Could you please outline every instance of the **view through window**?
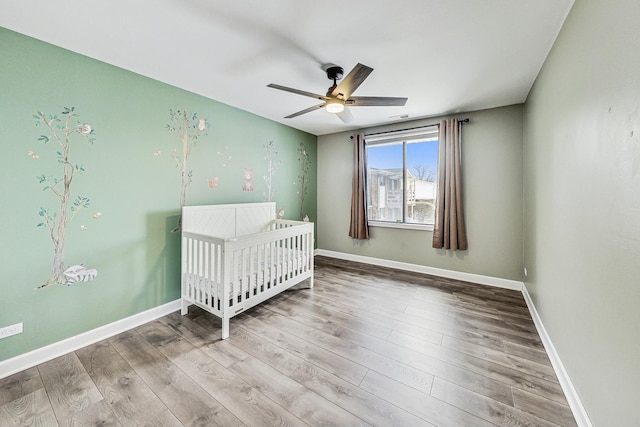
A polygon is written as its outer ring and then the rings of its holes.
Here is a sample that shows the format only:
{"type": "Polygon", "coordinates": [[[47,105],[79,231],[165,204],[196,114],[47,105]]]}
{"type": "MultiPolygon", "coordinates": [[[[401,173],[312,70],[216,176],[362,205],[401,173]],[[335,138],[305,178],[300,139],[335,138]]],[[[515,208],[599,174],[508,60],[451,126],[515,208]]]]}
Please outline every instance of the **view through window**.
{"type": "Polygon", "coordinates": [[[436,125],[416,130],[388,133],[366,137],[367,165],[367,204],[369,221],[422,225],[430,225],[434,224],[438,152],[438,129],[436,125]]]}

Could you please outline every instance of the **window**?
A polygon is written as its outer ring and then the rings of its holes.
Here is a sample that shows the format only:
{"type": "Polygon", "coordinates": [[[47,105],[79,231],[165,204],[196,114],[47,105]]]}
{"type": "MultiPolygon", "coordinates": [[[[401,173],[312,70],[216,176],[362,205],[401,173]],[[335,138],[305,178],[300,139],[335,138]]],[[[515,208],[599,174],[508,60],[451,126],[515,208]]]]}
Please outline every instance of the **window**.
{"type": "Polygon", "coordinates": [[[431,126],[419,129],[374,135],[366,137],[367,173],[367,212],[370,225],[390,226],[394,225],[423,228],[434,224],[438,152],[438,126],[431,126]]]}

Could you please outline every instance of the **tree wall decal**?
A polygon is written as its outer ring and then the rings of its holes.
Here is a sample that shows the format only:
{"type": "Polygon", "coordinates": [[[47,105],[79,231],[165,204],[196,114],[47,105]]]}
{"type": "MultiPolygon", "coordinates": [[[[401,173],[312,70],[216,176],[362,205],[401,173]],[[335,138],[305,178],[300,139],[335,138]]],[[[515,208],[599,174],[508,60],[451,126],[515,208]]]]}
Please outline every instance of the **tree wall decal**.
{"type": "Polygon", "coordinates": [[[300,189],[298,193],[300,198],[300,207],[299,218],[302,220],[304,217],[304,203],[306,194],[308,190],[307,186],[308,182],[308,172],[311,164],[311,160],[309,155],[305,148],[304,144],[300,142],[297,152],[298,152],[298,161],[300,165],[300,171],[298,176],[298,180],[300,187],[300,189]]]}
{"type": "Polygon", "coordinates": [[[264,158],[267,164],[267,174],[263,176],[263,180],[267,188],[264,194],[266,202],[273,202],[276,192],[274,181],[274,177],[281,162],[277,160],[278,152],[272,140],[268,143],[264,144],[265,156],[264,158]]]}
{"type": "MultiPolygon", "coordinates": [[[[95,141],[95,132],[89,124],[80,122],[74,107],[65,107],[60,116],[39,112],[33,116],[36,121],[36,125],[42,125],[48,130],[48,135],[43,134],[37,139],[47,145],[53,146],[56,150],[57,162],[61,169],[61,176],[48,176],[44,174],[37,177],[38,181],[43,187],[43,191],[47,191],[54,196],[58,202],[57,211],[40,206],[39,215],[42,219],[38,226],[49,230],[50,237],[54,247],[54,256],[51,275],[47,282],[37,288],[41,288],[55,284],[70,284],[76,281],[85,281],[92,280],[97,275],[97,271],[84,269],[80,266],[74,266],[67,272],[65,268],[65,251],[66,235],[69,224],[80,211],[89,207],[90,198],[80,195],[73,198],[71,191],[74,179],[77,175],[85,172],[84,165],[71,161],[71,147],[79,141],[86,140],[92,145],[95,141]]],[[[34,159],[40,158],[35,152],[29,150],[28,154],[34,159]]]]}
{"type": "MultiPolygon", "coordinates": [[[[181,144],[180,151],[176,149],[172,152],[172,156],[181,175],[180,208],[184,207],[186,200],[186,191],[188,186],[192,180],[192,171],[188,169],[188,160],[192,151],[196,146],[200,137],[206,135],[206,131],[210,126],[207,120],[198,117],[197,113],[190,114],[186,109],[180,109],[176,110],[170,109],[170,123],[166,125],[167,130],[178,135],[181,144]]],[[[181,217],[178,224],[172,231],[176,232],[181,230],[181,217]]]]}

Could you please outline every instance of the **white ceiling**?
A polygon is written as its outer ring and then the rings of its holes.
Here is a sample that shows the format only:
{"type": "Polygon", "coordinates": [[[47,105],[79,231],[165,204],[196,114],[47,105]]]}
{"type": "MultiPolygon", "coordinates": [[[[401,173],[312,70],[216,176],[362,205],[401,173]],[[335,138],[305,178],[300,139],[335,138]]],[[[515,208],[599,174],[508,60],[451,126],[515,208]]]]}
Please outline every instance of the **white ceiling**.
{"type": "Polygon", "coordinates": [[[318,135],[397,121],[405,114],[409,119],[523,103],[572,5],[574,0],[327,0],[56,0],[0,0],[0,26],[225,103],[290,126],[318,135]],[[332,114],[319,110],[291,119],[284,116],[317,104],[318,100],[267,88],[268,82],[323,94],[332,83],[321,69],[322,63],[334,63],[343,67],[346,73],[359,62],[375,69],[354,94],[360,96],[386,96],[409,97],[405,107],[351,107],[354,121],[347,126],[332,114]]]}

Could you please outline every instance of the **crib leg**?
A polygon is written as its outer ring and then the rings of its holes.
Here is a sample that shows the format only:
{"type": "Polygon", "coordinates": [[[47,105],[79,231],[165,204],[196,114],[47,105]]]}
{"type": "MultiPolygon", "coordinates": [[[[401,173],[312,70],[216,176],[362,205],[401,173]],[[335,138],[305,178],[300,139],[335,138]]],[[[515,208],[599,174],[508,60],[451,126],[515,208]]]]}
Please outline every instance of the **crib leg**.
{"type": "Polygon", "coordinates": [[[221,337],[223,340],[229,337],[229,318],[222,318],[222,328],[221,337]]]}
{"type": "Polygon", "coordinates": [[[184,299],[182,299],[181,302],[181,315],[186,315],[188,312],[189,303],[184,299]]]}

